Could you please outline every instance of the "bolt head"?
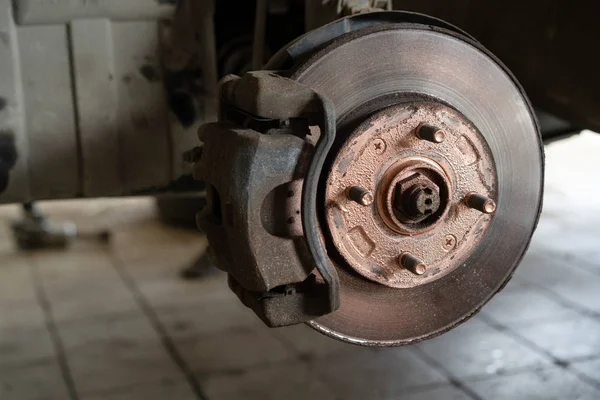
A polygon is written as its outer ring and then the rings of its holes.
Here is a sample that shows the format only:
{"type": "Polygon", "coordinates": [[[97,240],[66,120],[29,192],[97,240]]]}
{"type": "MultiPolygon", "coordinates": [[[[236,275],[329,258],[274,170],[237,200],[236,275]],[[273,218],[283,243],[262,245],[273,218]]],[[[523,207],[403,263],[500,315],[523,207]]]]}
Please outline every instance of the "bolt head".
{"type": "Polygon", "coordinates": [[[378,154],[383,154],[386,150],[386,144],[384,140],[378,138],[378,139],[373,140],[372,144],[374,151],[378,154]]]}
{"type": "Polygon", "coordinates": [[[406,178],[399,181],[396,185],[393,196],[393,207],[396,212],[416,221],[424,219],[433,214],[435,214],[441,205],[440,192],[439,186],[425,175],[419,172],[418,171],[406,178]]]}
{"type": "Polygon", "coordinates": [[[407,193],[410,188],[416,185],[423,179],[424,175],[416,171],[415,173],[397,182],[394,190],[393,205],[394,209],[399,212],[402,212],[403,204],[402,200],[403,196],[407,193]]]}
{"type": "Polygon", "coordinates": [[[449,251],[453,249],[456,245],[456,239],[454,235],[449,234],[444,237],[444,241],[442,246],[444,250],[449,251]]]}

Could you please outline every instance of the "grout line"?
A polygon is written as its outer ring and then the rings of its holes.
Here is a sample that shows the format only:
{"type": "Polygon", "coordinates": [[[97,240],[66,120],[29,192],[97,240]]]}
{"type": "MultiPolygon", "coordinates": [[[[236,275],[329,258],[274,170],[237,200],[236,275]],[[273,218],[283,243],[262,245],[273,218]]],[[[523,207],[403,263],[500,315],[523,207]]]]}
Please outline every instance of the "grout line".
{"type": "Polygon", "coordinates": [[[502,324],[494,320],[493,318],[486,315],[480,315],[483,322],[501,332],[506,334],[527,347],[531,350],[535,351],[544,355],[552,360],[553,364],[563,369],[569,369],[569,365],[573,361],[569,360],[564,360],[558,357],[557,357],[547,350],[541,347],[534,342],[522,336],[512,329],[510,326],[502,324]]]}
{"type": "MultiPolygon", "coordinates": [[[[541,353],[549,357],[557,367],[574,372],[570,367],[571,364],[579,362],[590,361],[600,359],[600,354],[595,354],[584,356],[580,356],[569,358],[567,361],[555,356],[550,352],[537,345],[537,344],[522,336],[517,332],[513,330],[511,326],[499,322],[489,315],[481,315],[481,319],[487,324],[515,339],[533,350],[541,353]]],[[[550,323],[550,321],[540,323],[550,323]]]]}
{"type": "MultiPolygon", "coordinates": [[[[561,305],[571,309],[584,316],[596,319],[600,319],[600,312],[583,307],[563,297],[560,293],[541,284],[530,278],[522,276],[519,276],[526,284],[541,290],[546,297],[560,304],[561,305]]],[[[545,253],[533,251],[534,254],[549,261],[555,262],[557,259],[552,258],[545,253]]],[[[594,276],[600,277],[600,274],[595,273],[584,268],[575,266],[575,268],[594,276]]],[[[561,258],[559,253],[555,253],[559,259],[558,261],[567,265],[571,265],[567,261],[561,258]]]]}
{"type": "Polygon", "coordinates": [[[588,261],[584,258],[579,257],[575,254],[564,251],[558,251],[551,249],[547,249],[544,251],[534,251],[535,254],[549,261],[563,263],[571,267],[595,276],[600,275],[600,273],[588,269],[580,266],[580,263],[583,263],[591,267],[596,265],[593,263],[588,261]]]}
{"type": "MultiPolygon", "coordinates": [[[[344,400],[338,396],[334,387],[330,385],[328,381],[322,378],[320,375],[313,372],[312,363],[326,360],[330,362],[335,361],[336,359],[344,357],[350,354],[347,350],[342,349],[322,355],[316,355],[312,354],[308,356],[295,348],[290,340],[278,332],[277,334],[273,335],[278,341],[295,354],[299,362],[308,368],[308,371],[313,378],[318,381],[326,387],[336,396],[336,400],[344,400]]],[[[411,388],[403,389],[402,394],[411,394],[423,392],[430,390],[444,387],[448,382],[440,382],[416,386],[411,388]]],[[[388,350],[392,351],[394,349],[378,349],[370,348],[371,351],[383,351],[388,350]]],[[[470,395],[469,389],[458,388],[470,395]]],[[[345,344],[350,348],[358,346],[351,344],[345,344]]],[[[473,395],[474,400],[483,400],[473,395]]],[[[457,386],[452,382],[452,378],[448,381],[454,385],[452,386],[457,386]]],[[[285,365],[286,361],[280,363],[285,365]]]]}
{"type": "Polygon", "coordinates": [[[186,380],[198,399],[203,400],[208,399],[201,386],[195,377],[193,372],[185,360],[178,351],[173,340],[169,335],[165,327],[152,306],[140,290],[137,284],[120,259],[111,252],[107,252],[112,262],[111,263],[128,289],[132,292],[139,307],[146,316],[159,336],[163,346],[172,359],[183,374],[186,380]]]}
{"type": "Polygon", "coordinates": [[[499,323],[489,317],[483,318],[486,323],[499,330],[505,333],[528,346],[533,348],[537,351],[541,351],[550,357],[553,361],[555,366],[567,371],[576,376],[581,380],[594,387],[598,390],[600,390],[600,382],[571,367],[573,363],[596,360],[596,359],[600,359],[600,354],[585,356],[574,357],[568,360],[563,360],[553,355],[547,351],[541,348],[534,343],[516,333],[509,327],[499,323]]]}
{"type": "Polygon", "coordinates": [[[566,262],[577,261],[574,263],[574,267],[594,275],[595,276],[600,278],[600,271],[596,271],[597,265],[594,263],[590,262],[587,260],[576,255],[570,257],[573,257],[568,259],[563,258],[562,260],[566,262]],[[584,264],[590,267],[591,268],[587,268],[581,265],[584,264]],[[593,268],[595,269],[590,269],[593,268]]]}
{"type": "Polygon", "coordinates": [[[274,339],[285,347],[292,355],[293,353],[295,359],[307,368],[308,374],[315,380],[319,382],[331,392],[335,396],[336,400],[339,398],[334,387],[325,379],[321,375],[314,372],[314,368],[311,367],[314,361],[320,358],[327,358],[344,355],[346,353],[342,350],[338,351],[334,351],[325,355],[321,356],[310,355],[308,356],[295,348],[290,340],[281,332],[274,331],[270,333],[274,339]]]}
{"type": "MultiPolygon", "coordinates": [[[[565,307],[570,309],[583,316],[598,320],[600,317],[600,312],[594,311],[572,302],[565,298],[558,292],[532,280],[524,277],[519,278],[525,280],[527,284],[541,291],[544,296],[552,300],[565,307]]],[[[551,322],[550,320],[545,322],[551,322]]]]}
{"type": "MultiPolygon", "coordinates": [[[[477,382],[492,379],[499,377],[508,377],[530,372],[543,371],[553,369],[558,369],[558,366],[551,364],[545,365],[528,365],[512,368],[494,373],[486,374],[476,374],[459,377],[455,377],[449,372],[447,372],[450,378],[451,383],[456,384],[454,383],[462,384],[461,381],[477,382]]],[[[438,368],[444,371],[448,371],[439,363],[426,354],[426,353],[419,349],[419,354],[423,356],[423,359],[430,360],[432,365],[439,366],[438,368]]]]}
{"type": "Polygon", "coordinates": [[[581,380],[596,388],[596,389],[600,391],[600,380],[595,379],[580,371],[576,369],[569,370],[581,380]]]}
{"type": "Polygon", "coordinates": [[[71,400],[79,400],[79,397],[66,354],[64,344],[60,335],[55,321],[53,316],[51,303],[43,286],[43,281],[39,271],[38,265],[28,256],[29,267],[36,294],[37,300],[44,313],[44,317],[47,329],[50,334],[56,353],[57,361],[71,400]]]}
{"type": "Polygon", "coordinates": [[[579,356],[571,358],[568,362],[572,364],[575,363],[591,361],[600,360],[600,354],[592,354],[594,355],[583,356],[579,356]]]}
{"type": "Polygon", "coordinates": [[[596,263],[591,262],[584,258],[579,256],[576,254],[565,251],[558,251],[551,249],[544,249],[547,251],[535,251],[536,255],[547,259],[551,259],[553,261],[557,261],[556,258],[557,258],[559,262],[568,264],[570,266],[598,277],[600,277],[600,271],[593,270],[580,265],[583,264],[587,265],[590,267],[597,267],[596,263]]]}
{"type": "Polygon", "coordinates": [[[465,385],[461,379],[455,376],[447,369],[443,365],[427,355],[427,354],[417,347],[413,345],[408,347],[409,351],[413,352],[415,355],[431,367],[438,371],[447,378],[450,384],[462,391],[475,400],[485,400],[473,391],[466,385],[465,385]]]}
{"type": "MultiPolygon", "coordinates": [[[[402,394],[400,396],[419,394],[438,389],[443,389],[449,386],[449,385],[455,388],[458,388],[462,393],[474,398],[467,389],[463,389],[460,383],[455,382],[450,378],[448,376],[448,381],[442,382],[431,383],[408,388],[399,390],[397,391],[402,394]]],[[[400,397],[399,400],[400,400],[404,397],[400,397]]],[[[438,400],[437,398],[433,400],[438,400]]],[[[476,398],[479,399],[479,397],[476,398]]]]}

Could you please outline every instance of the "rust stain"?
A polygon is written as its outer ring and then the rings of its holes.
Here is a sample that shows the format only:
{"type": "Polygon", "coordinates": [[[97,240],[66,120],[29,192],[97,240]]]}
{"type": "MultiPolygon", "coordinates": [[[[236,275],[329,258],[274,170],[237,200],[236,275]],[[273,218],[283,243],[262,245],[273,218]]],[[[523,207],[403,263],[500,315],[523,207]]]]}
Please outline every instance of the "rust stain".
{"type": "Polygon", "coordinates": [[[495,167],[483,137],[460,113],[444,105],[431,102],[417,102],[391,107],[382,111],[363,123],[349,136],[332,164],[325,189],[325,216],[333,243],[349,266],[368,279],[395,288],[413,287],[435,280],[458,267],[479,242],[491,218],[467,207],[463,201],[466,193],[475,192],[494,198],[495,194],[491,189],[496,187],[495,167]],[[432,187],[439,198],[439,207],[429,215],[410,216],[404,215],[398,199],[405,199],[405,193],[412,193],[405,188],[432,187]],[[397,261],[402,252],[410,252],[427,264],[427,272],[420,277],[402,267],[397,261]],[[358,185],[374,193],[374,204],[362,206],[348,199],[347,188],[358,185]],[[440,143],[419,139],[416,129],[426,123],[444,130],[444,140],[440,143]],[[473,235],[473,226],[482,231],[473,235]]]}

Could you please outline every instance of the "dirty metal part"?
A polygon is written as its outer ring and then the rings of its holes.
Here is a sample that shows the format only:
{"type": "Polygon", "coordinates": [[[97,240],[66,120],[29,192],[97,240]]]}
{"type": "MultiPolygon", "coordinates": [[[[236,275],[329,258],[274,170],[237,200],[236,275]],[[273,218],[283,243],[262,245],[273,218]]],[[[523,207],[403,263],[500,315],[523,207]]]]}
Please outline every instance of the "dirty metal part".
{"type": "Polygon", "coordinates": [[[441,129],[435,126],[425,124],[420,126],[416,129],[416,133],[419,138],[425,140],[435,143],[440,143],[444,141],[446,137],[445,132],[441,129]]]}
{"type": "Polygon", "coordinates": [[[229,100],[232,105],[256,116],[283,121],[289,121],[293,119],[302,119],[310,125],[310,130],[301,133],[313,147],[310,162],[306,168],[303,181],[300,211],[305,244],[327,288],[327,298],[322,300],[327,302],[329,310],[333,311],[339,307],[339,284],[336,272],[326,254],[325,246],[321,237],[316,213],[318,185],[325,159],[335,140],[336,133],[335,118],[335,110],[330,100],[319,93],[290,79],[268,72],[246,73],[243,78],[238,80],[228,79],[222,89],[222,100],[229,100]]]}
{"type": "MultiPolygon", "coordinates": [[[[423,276],[412,275],[411,280],[427,280],[427,284],[412,283],[401,288],[380,283],[387,272],[367,279],[352,266],[333,244],[330,254],[339,272],[341,304],[337,311],[309,322],[313,328],[335,338],[362,345],[381,346],[407,344],[440,334],[472,316],[506,283],[525,252],[539,216],[543,183],[543,162],[541,142],[532,109],[520,87],[509,71],[483,48],[467,36],[439,27],[397,24],[357,30],[324,46],[297,67],[291,77],[332,99],[338,116],[338,138],[328,162],[330,174],[336,173],[334,165],[339,153],[347,150],[348,139],[364,120],[391,106],[430,99],[443,107],[449,107],[476,135],[467,135],[468,145],[459,146],[468,154],[459,162],[445,162],[445,156],[437,158],[432,150],[426,151],[445,171],[450,181],[461,188],[452,187],[452,202],[447,215],[454,217],[456,208],[463,208],[465,218],[477,214],[469,211],[462,199],[474,189],[460,186],[465,171],[483,171],[483,175],[473,174],[473,181],[485,187],[473,190],[498,200],[494,217],[479,213],[466,238],[453,231],[444,231],[446,226],[442,221],[418,238],[424,240],[440,231],[438,244],[411,249],[398,246],[393,260],[397,260],[399,251],[407,251],[424,261],[429,267],[423,276]],[[440,260],[448,260],[440,274],[431,275],[430,252],[438,252],[440,260]],[[487,178],[495,176],[495,182],[488,182],[487,178]],[[331,79],[331,71],[335,71],[335,79],[331,79]],[[479,167],[486,164],[494,168],[479,167]]],[[[337,209],[341,215],[361,213],[364,209],[353,202],[330,208],[330,199],[324,197],[324,225],[327,238],[336,243],[326,213],[337,209]]],[[[438,145],[418,138],[413,133],[406,157],[415,146],[429,146],[442,149],[460,138],[449,132],[445,141],[438,145]]],[[[368,240],[355,240],[360,245],[355,254],[368,254],[372,246],[368,240]]],[[[369,181],[352,179],[352,184],[370,188],[369,181]]],[[[367,177],[376,176],[371,170],[379,165],[373,164],[360,176],[367,177]]],[[[287,52],[307,55],[308,51],[300,46],[287,52]]],[[[418,241],[408,235],[398,234],[398,240],[418,241]]],[[[360,228],[351,232],[358,238],[366,236],[360,228]]],[[[372,216],[365,216],[359,222],[379,221],[372,216]]],[[[323,192],[328,192],[327,177],[324,177],[323,192]]],[[[399,151],[387,144],[385,152],[399,151]]],[[[378,228],[389,229],[389,224],[379,224],[378,228]]],[[[454,221],[459,226],[465,226],[459,218],[454,221]]],[[[373,133],[378,138],[387,130],[373,133]]],[[[424,121],[414,121],[413,128],[424,121]]],[[[303,43],[309,44],[310,34],[303,43]]]]}
{"type": "Polygon", "coordinates": [[[449,178],[441,165],[433,159],[425,156],[407,155],[403,157],[397,157],[397,162],[381,173],[381,177],[378,182],[379,203],[382,217],[387,224],[395,231],[408,234],[415,234],[426,231],[433,227],[435,222],[439,220],[448,209],[451,192],[451,183],[449,178]]]}
{"type": "Polygon", "coordinates": [[[353,201],[363,206],[370,206],[373,202],[373,194],[368,190],[359,186],[351,186],[348,191],[348,198],[353,201]]]}
{"type": "Polygon", "coordinates": [[[484,138],[465,117],[450,107],[431,101],[412,101],[387,108],[373,115],[355,129],[342,145],[333,162],[325,186],[325,216],[333,244],[348,265],[364,277],[384,285],[397,288],[414,287],[438,279],[459,266],[480,242],[491,221],[489,217],[471,211],[463,201],[465,194],[475,191],[492,195],[496,186],[495,167],[484,138]],[[345,189],[352,183],[358,183],[363,187],[375,187],[376,213],[347,199],[345,189]],[[427,273],[415,274],[410,269],[398,268],[397,258],[399,249],[416,255],[428,265],[427,273]],[[414,133],[422,125],[443,126],[448,139],[441,143],[419,140],[414,133]],[[449,234],[458,240],[449,252],[444,240],[449,234]],[[373,138],[385,144],[386,151],[381,154],[373,143],[373,138]]]}
{"type": "Polygon", "coordinates": [[[204,153],[196,168],[196,176],[208,180],[209,207],[199,221],[206,230],[220,266],[229,273],[229,286],[270,327],[303,321],[324,334],[355,344],[382,346],[407,344],[440,334],[475,314],[508,280],[525,251],[539,216],[543,173],[541,143],[529,103],[512,75],[479,44],[449,25],[412,14],[361,14],[307,34],[268,63],[288,79],[269,71],[228,78],[221,84],[221,122],[203,129],[204,153]],[[470,209],[464,200],[471,191],[498,200],[494,216],[470,209]],[[444,140],[438,143],[418,138],[416,130],[425,123],[444,130],[444,140]],[[360,187],[372,194],[372,204],[364,206],[360,196],[349,194],[351,187],[360,187]]]}
{"type": "Polygon", "coordinates": [[[323,118],[319,115],[323,108],[322,99],[311,89],[298,84],[291,80],[273,73],[262,72],[248,72],[241,79],[234,76],[226,76],[221,82],[219,88],[219,94],[222,102],[229,103],[251,115],[266,119],[285,121],[303,115],[314,118],[323,118]]]}
{"type": "Polygon", "coordinates": [[[491,199],[479,193],[470,192],[465,198],[465,204],[470,208],[475,209],[483,213],[488,214],[493,214],[496,209],[496,203],[491,199]]]}
{"type": "Polygon", "coordinates": [[[266,70],[283,70],[291,68],[304,58],[314,53],[316,49],[343,35],[383,24],[389,24],[410,23],[445,29],[473,40],[475,39],[464,31],[445,21],[425,14],[402,11],[392,11],[357,14],[350,17],[338,19],[332,22],[337,16],[333,14],[322,13],[323,0],[307,0],[310,6],[307,6],[307,13],[306,24],[308,33],[300,37],[288,46],[281,49],[275,54],[265,66],[266,70]]]}
{"type": "Polygon", "coordinates": [[[439,190],[436,184],[425,184],[421,185],[417,184],[410,186],[407,190],[403,192],[401,184],[397,184],[394,194],[394,209],[395,213],[400,213],[405,215],[410,218],[422,218],[434,214],[439,210],[441,204],[439,190]]]}
{"type": "Polygon", "coordinates": [[[99,242],[108,242],[111,237],[111,232],[107,230],[102,230],[95,232],[84,232],[78,231],[77,226],[72,222],[67,221],[61,222],[52,221],[42,214],[35,204],[31,203],[27,203],[23,205],[23,218],[12,223],[12,233],[17,245],[21,250],[58,249],[66,248],[78,239],[98,241],[99,242]]]}
{"type": "Polygon", "coordinates": [[[409,253],[405,252],[398,257],[399,262],[401,266],[405,268],[414,274],[418,275],[422,275],[426,273],[427,267],[424,262],[417,257],[409,253]]]}
{"type": "MultiPolygon", "coordinates": [[[[199,227],[207,234],[214,253],[219,261],[219,267],[233,275],[236,280],[245,287],[256,292],[267,292],[275,287],[305,280],[312,269],[305,244],[297,243],[286,235],[280,235],[276,226],[269,221],[270,215],[262,208],[266,198],[275,190],[303,177],[305,170],[296,168],[306,158],[305,143],[302,139],[289,135],[265,135],[253,130],[224,126],[221,122],[203,126],[200,139],[204,142],[204,155],[195,168],[195,177],[206,182],[207,190],[207,205],[198,218],[199,227]],[[270,164],[258,165],[252,160],[276,156],[270,164]],[[281,271],[276,275],[268,274],[270,268],[281,271]],[[285,253],[287,258],[281,259],[276,255],[285,253]],[[246,187],[252,187],[253,191],[246,191],[246,187]],[[263,260],[271,260],[268,264],[263,260]]],[[[299,208],[299,199],[294,196],[291,200],[299,208]]],[[[285,214],[285,219],[295,215],[285,214]]]]}
{"type": "Polygon", "coordinates": [[[334,112],[328,100],[306,87],[286,78],[267,72],[250,72],[241,77],[227,76],[220,85],[221,109],[219,113],[222,122],[204,125],[198,133],[204,149],[202,158],[195,164],[195,177],[207,182],[208,205],[198,219],[199,226],[206,232],[219,266],[229,273],[230,285],[243,302],[250,307],[271,327],[303,322],[333,311],[339,306],[339,298],[337,274],[326,254],[318,229],[316,210],[316,192],[323,162],[335,138],[334,112]],[[316,280],[313,270],[321,276],[316,280]]]}
{"type": "Polygon", "coordinates": [[[292,285],[286,285],[267,292],[257,292],[251,291],[239,284],[230,274],[227,280],[230,288],[245,306],[253,310],[258,317],[268,326],[273,327],[287,326],[300,323],[331,312],[329,305],[324,299],[328,296],[327,286],[319,282],[315,275],[311,275],[303,282],[292,285]]]}

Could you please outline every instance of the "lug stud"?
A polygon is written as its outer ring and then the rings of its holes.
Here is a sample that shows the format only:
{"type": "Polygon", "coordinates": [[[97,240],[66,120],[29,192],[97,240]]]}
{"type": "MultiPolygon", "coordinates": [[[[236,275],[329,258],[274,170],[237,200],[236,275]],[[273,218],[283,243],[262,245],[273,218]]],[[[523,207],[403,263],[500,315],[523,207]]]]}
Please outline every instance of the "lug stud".
{"type": "Polygon", "coordinates": [[[427,267],[422,260],[413,255],[409,253],[404,253],[399,256],[399,261],[402,266],[407,269],[413,273],[417,275],[422,275],[426,273],[427,267]]]}
{"type": "Polygon", "coordinates": [[[496,210],[496,203],[491,199],[483,195],[477,193],[471,192],[465,198],[465,202],[468,207],[479,211],[486,214],[493,214],[496,210]]]}
{"type": "Polygon", "coordinates": [[[423,140],[429,141],[433,143],[441,143],[445,140],[446,136],[445,132],[441,129],[435,126],[425,124],[418,127],[416,133],[417,137],[423,140]]]}
{"type": "Polygon", "coordinates": [[[360,186],[353,186],[348,189],[348,198],[353,201],[363,206],[368,206],[372,204],[374,199],[373,194],[368,190],[360,186]]]}

